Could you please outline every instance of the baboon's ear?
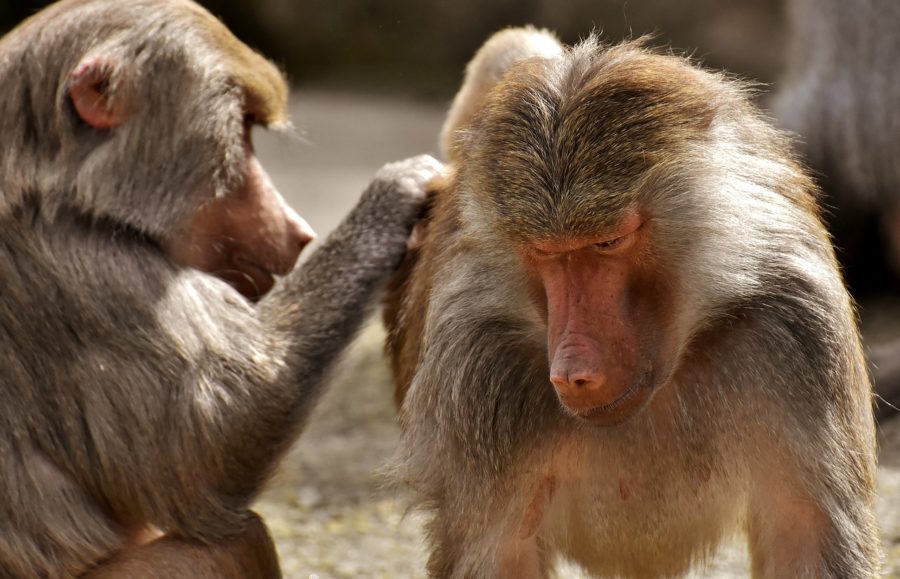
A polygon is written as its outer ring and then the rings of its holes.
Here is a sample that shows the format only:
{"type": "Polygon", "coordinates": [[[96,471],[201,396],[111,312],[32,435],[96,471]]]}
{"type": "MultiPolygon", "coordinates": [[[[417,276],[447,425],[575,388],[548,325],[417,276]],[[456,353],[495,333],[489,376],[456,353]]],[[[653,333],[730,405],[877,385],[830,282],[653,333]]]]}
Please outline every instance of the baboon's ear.
{"type": "Polygon", "coordinates": [[[117,65],[114,60],[100,56],[90,56],[82,60],[69,76],[68,94],[79,117],[87,124],[97,129],[108,130],[117,127],[125,119],[125,105],[123,96],[115,93],[117,65]]]}

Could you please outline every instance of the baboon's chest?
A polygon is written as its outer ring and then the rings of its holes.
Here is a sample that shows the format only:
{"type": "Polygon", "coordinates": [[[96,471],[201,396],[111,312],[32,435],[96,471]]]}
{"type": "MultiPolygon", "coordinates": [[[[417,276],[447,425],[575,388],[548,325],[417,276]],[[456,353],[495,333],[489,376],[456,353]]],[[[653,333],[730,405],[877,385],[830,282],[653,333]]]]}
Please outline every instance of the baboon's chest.
{"type": "Polygon", "coordinates": [[[603,574],[678,574],[687,568],[693,560],[710,552],[721,538],[738,530],[747,493],[741,467],[727,456],[725,441],[674,435],[637,440],[625,445],[625,438],[586,446],[575,465],[577,476],[558,485],[557,495],[546,522],[546,538],[561,551],[587,567],[603,574]]]}

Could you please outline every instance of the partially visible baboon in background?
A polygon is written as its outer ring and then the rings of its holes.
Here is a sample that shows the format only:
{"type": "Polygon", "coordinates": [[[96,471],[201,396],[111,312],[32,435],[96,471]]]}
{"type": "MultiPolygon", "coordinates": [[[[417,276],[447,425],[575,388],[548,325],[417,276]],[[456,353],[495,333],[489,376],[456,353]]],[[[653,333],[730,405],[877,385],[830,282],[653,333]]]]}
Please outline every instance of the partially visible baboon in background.
{"type": "MultiPolygon", "coordinates": [[[[798,134],[800,147],[826,193],[824,216],[835,241],[838,257],[855,298],[861,301],[864,322],[891,315],[896,317],[900,307],[872,303],[879,294],[896,295],[900,292],[900,65],[900,3],[895,0],[792,0],[787,4],[789,25],[787,70],[777,89],[772,107],[783,125],[798,134]]],[[[900,331],[893,345],[866,336],[872,359],[876,390],[889,401],[900,404],[900,366],[896,361],[900,352],[900,331]]],[[[890,412],[891,407],[882,403],[881,412],[890,412]]]]}
{"type": "Polygon", "coordinates": [[[284,203],[252,151],[251,127],[284,124],[287,88],[276,68],[239,42],[207,12],[186,0],[67,0],[33,17],[0,41],[0,465],[0,576],[5,578],[122,577],[270,578],[280,576],[275,550],[262,522],[247,509],[298,432],[322,389],[323,376],[370,311],[376,291],[403,258],[409,232],[421,210],[423,185],[438,170],[434,159],[418,158],[382,169],[349,216],[300,270],[289,273],[311,232],[284,203]],[[146,544],[148,526],[161,530],[164,537],[146,544]]]}
{"type": "Polygon", "coordinates": [[[386,319],[403,429],[396,473],[431,511],[429,572],[432,577],[548,577],[556,553],[565,555],[600,577],[677,576],[712,553],[721,539],[739,530],[747,534],[755,578],[871,578],[879,572],[880,550],[872,509],[876,464],[870,385],[852,307],[816,206],[814,185],[792,156],[788,142],[748,101],[742,87],[675,57],[655,54],[634,42],[607,48],[592,38],[569,50],[533,28],[498,33],[475,56],[443,132],[450,170],[434,187],[434,204],[419,247],[390,291],[386,319]]]}

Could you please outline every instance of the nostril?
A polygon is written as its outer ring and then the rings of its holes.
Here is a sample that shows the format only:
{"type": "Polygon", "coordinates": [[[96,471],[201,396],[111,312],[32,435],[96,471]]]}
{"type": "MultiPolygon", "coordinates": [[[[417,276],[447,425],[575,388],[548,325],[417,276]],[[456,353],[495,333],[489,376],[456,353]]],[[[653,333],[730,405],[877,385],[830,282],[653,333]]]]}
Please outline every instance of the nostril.
{"type": "Polygon", "coordinates": [[[598,373],[580,373],[570,378],[574,389],[581,392],[596,391],[602,387],[603,379],[602,375],[598,373]]]}
{"type": "Polygon", "coordinates": [[[557,390],[562,390],[568,388],[568,383],[565,377],[558,374],[554,372],[555,373],[551,373],[550,380],[551,382],[557,390]]]}

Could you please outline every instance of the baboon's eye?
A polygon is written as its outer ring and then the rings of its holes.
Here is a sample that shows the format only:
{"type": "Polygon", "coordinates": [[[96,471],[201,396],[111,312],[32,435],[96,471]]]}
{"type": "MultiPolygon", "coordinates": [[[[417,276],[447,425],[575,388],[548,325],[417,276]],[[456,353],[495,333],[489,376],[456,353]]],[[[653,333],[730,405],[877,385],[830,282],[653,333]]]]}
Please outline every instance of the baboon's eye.
{"type": "Polygon", "coordinates": [[[607,253],[622,249],[629,245],[634,240],[634,230],[624,235],[592,244],[592,246],[596,251],[607,253]]]}
{"type": "Polygon", "coordinates": [[[613,248],[622,243],[623,237],[620,237],[593,244],[593,247],[600,250],[607,250],[613,248]]]}

